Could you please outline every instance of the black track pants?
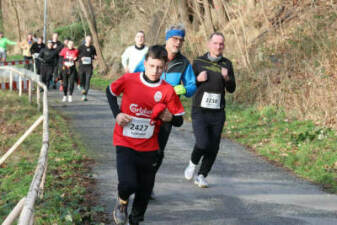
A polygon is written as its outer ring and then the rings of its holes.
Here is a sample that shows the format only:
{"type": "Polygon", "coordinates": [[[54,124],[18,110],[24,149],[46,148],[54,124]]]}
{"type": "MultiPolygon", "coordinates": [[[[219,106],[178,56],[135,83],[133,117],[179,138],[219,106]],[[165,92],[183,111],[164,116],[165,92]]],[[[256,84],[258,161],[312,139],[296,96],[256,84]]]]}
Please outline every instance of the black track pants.
{"type": "Polygon", "coordinates": [[[130,195],[135,193],[135,197],[133,203],[132,209],[129,220],[135,223],[144,220],[144,216],[148,203],[154,183],[155,173],[155,168],[157,151],[143,152],[139,152],[129,148],[121,146],[116,146],[117,158],[118,187],[118,191],[119,197],[123,200],[128,200],[130,195]]]}
{"type": "Polygon", "coordinates": [[[216,111],[206,111],[199,108],[193,107],[192,110],[192,122],[193,130],[196,142],[191,156],[191,160],[194,164],[198,164],[202,157],[202,162],[198,174],[202,174],[206,177],[210,171],[215,161],[216,157],[218,153],[221,136],[226,116],[224,110],[216,111]]]}
{"type": "Polygon", "coordinates": [[[172,123],[163,123],[160,128],[159,134],[158,135],[159,149],[157,152],[157,159],[156,172],[158,171],[162,163],[164,156],[164,151],[169,138],[170,133],[172,129],[172,123]]]}
{"type": "Polygon", "coordinates": [[[44,84],[46,84],[47,88],[49,87],[50,81],[50,77],[52,76],[53,72],[53,67],[52,65],[42,64],[41,67],[41,79],[44,84]]]}
{"type": "Polygon", "coordinates": [[[92,66],[80,66],[78,71],[80,82],[81,87],[83,88],[85,92],[84,94],[87,95],[90,87],[90,80],[92,76],[93,69],[92,66]]]}
{"type": "Polygon", "coordinates": [[[63,76],[62,74],[63,80],[63,86],[64,96],[67,96],[68,90],[69,87],[69,95],[71,95],[73,94],[75,79],[76,74],[76,70],[75,66],[73,66],[69,68],[65,68],[63,71],[63,76]]]}

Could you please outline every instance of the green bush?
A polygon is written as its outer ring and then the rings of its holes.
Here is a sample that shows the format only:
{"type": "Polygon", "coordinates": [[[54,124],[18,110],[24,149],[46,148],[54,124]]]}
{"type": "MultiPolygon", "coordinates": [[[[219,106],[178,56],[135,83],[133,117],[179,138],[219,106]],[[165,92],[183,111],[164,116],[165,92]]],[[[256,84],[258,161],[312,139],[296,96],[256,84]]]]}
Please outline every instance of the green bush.
{"type": "Polygon", "coordinates": [[[78,23],[73,23],[69,25],[57,27],[54,31],[55,33],[56,31],[59,35],[60,40],[63,40],[68,37],[72,39],[75,43],[76,44],[80,44],[82,40],[83,40],[85,35],[85,31],[87,31],[89,30],[88,25],[86,22],[84,25],[80,22],[76,22],[78,23]]]}

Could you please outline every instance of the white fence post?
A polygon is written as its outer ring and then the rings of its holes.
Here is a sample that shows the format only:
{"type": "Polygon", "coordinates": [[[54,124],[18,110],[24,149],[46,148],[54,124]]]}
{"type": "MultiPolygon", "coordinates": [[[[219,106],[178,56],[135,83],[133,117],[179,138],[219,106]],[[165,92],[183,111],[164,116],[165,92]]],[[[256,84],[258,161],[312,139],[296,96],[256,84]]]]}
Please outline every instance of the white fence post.
{"type": "Polygon", "coordinates": [[[13,72],[14,71],[10,70],[10,79],[9,83],[10,91],[13,91],[13,72]]]}

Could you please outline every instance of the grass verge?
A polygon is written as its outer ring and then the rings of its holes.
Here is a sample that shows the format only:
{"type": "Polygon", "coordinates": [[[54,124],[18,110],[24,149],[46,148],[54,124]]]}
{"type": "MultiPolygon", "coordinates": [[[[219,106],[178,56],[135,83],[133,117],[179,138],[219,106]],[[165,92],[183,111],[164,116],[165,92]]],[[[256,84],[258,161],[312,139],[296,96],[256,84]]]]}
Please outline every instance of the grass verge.
{"type": "MultiPolygon", "coordinates": [[[[223,132],[223,136],[236,142],[244,145],[258,154],[278,165],[289,169],[297,175],[320,185],[327,191],[337,194],[337,133],[334,129],[316,126],[312,121],[300,121],[295,118],[289,118],[283,110],[275,107],[269,106],[261,108],[227,103],[226,114],[227,118],[223,132]]],[[[186,111],[185,119],[191,120],[190,110],[191,108],[191,100],[186,98],[181,99],[186,111]]]]}
{"type": "MultiPolygon", "coordinates": [[[[80,142],[78,138],[71,133],[66,119],[58,112],[50,110],[49,119],[50,145],[48,159],[48,167],[44,195],[44,199],[36,201],[35,214],[35,224],[99,224],[98,218],[102,220],[102,216],[103,208],[95,205],[95,194],[93,190],[95,183],[94,179],[90,176],[90,165],[92,162],[86,155],[84,146],[80,142]]],[[[41,125],[20,147],[11,157],[7,159],[6,164],[1,167],[0,172],[0,221],[3,221],[19,200],[27,194],[37,162],[41,146],[41,125]]],[[[36,105],[30,105],[25,97],[18,97],[17,93],[12,93],[5,91],[0,91],[0,128],[1,132],[0,139],[0,154],[3,155],[23,133],[40,115],[36,110],[36,105]]]]}

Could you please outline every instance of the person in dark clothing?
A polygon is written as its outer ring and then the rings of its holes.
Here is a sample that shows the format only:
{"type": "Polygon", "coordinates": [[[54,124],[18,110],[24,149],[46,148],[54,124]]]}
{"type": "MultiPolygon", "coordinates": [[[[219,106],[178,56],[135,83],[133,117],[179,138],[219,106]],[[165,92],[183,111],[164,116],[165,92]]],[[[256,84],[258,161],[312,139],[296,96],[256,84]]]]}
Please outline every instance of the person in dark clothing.
{"type": "Polygon", "coordinates": [[[58,40],[58,33],[53,33],[52,37],[53,49],[57,52],[57,56],[54,63],[53,70],[53,76],[49,79],[52,79],[53,83],[53,88],[56,89],[56,83],[58,82],[60,75],[59,77],[59,73],[61,73],[61,71],[59,71],[59,55],[61,51],[65,46],[63,45],[61,41],[58,40]]]}
{"type": "Polygon", "coordinates": [[[172,86],[160,78],[166,66],[167,59],[167,51],[161,46],[156,45],[151,47],[145,57],[145,72],[137,73],[127,73],[107,87],[106,91],[111,110],[116,120],[113,136],[113,142],[116,147],[118,182],[118,194],[115,208],[113,212],[113,218],[116,224],[121,225],[126,223],[128,215],[127,208],[130,195],[135,194],[132,210],[129,216],[129,225],[137,225],[144,220],[144,216],[149,200],[154,183],[157,152],[159,148],[158,137],[160,126],[162,122],[170,122],[175,126],[181,126],[183,123],[183,118],[184,110],[178,96],[176,95],[172,86]],[[120,108],[117,102],[117,96],[123,94],[120,108]]]}
{"type": "Polygon", "coordinates": [[[37,59],[41,61],[41,76],[42,82],[46,84],[47,88],[49,88],[50,82],[50,78],[53,74],[53,67],[58,54],[57,53],[55,49],[53,49],[53,45],[51,40],[49,40],[47,44],[47,48],[44,48],[41,50],[37,59]]]}
{"type": "Polygon", "coordinates": [[[93,72],[93,63],[92,65],[93,60],[97,57],[95,48],[91,43],[91,36],[86,36],[85,41],[85,43],[78,48],[79,54],[79,69],[78,74],[80,79],[80,83],[82,90],[82,99],[83,101],[87,101],[87,97],[90,86],[90,80],[92,76],[93,72]]]}
{"type": "Polygon", "coordinates": [[[192,101],[192,123],[195,139],[195,144],[191,155],[191,159],[185,171],[185,179],[190,180],[193,178],[195,169],[202,157],[201,165],[198,174],[195,179],[195,184],[202,188],[208,187],[208,183],[205,179],[210,171],[215,161],[218,152],[223,128],[225,121],[225,92],[233,93],[236,88],[234,73],[231,61],[223,57],[224,43],[224,37],[222,33],[215,32],[211,35],[208,41],[208,46],[209,52],[195,59],[192,66],[194,71],[197,76],[197,90],[192,101]]]}
{"type": "Polygon", "coordinates": [[[41,73],[41,62],[38,60],[37,59],[41,50],[45,48],[46,47],[44,43],[42,37],[38,37],[37,42],[33,43],[33,44],[30,49],[31,54],[34,60],[35,65],[36,69],[36,73],[39,74],[41,73]]]}

